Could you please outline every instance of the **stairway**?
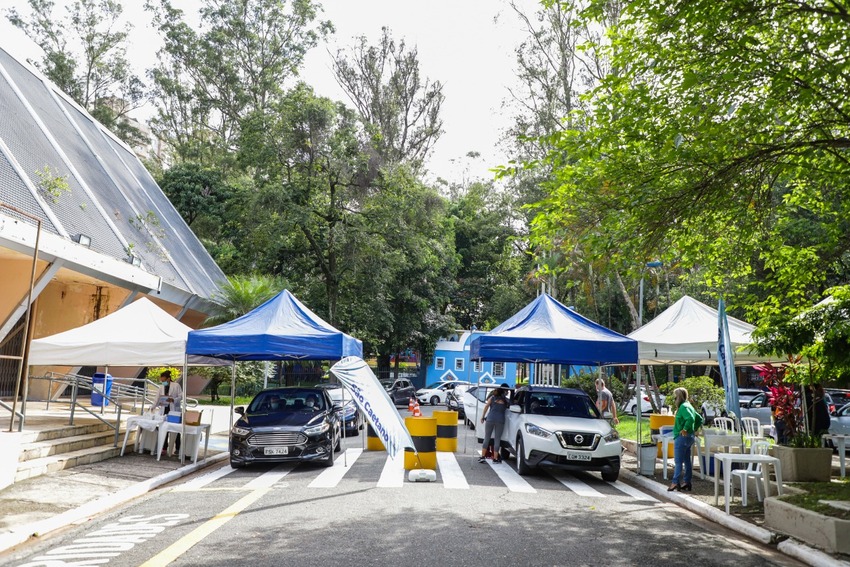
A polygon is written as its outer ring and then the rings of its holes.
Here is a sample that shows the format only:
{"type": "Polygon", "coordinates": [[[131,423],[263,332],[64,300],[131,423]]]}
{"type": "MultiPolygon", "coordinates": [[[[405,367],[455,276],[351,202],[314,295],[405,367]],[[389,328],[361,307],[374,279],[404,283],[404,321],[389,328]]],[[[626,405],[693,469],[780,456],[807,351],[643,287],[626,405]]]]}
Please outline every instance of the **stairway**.
{"type": "MultiPolygon", "coordinates": [[[[23,431],[14,483],[30,478],[77,466],[96,462],[118,456],[124,433],[122,428],[119,437],[119,447],[113,447],[115,436],[114,430],[101,422],[90,422],[84,424],[57,426],[34,431],[23,431]]],[[[134,442],[135,430],[128,440],[128,446],[134,442]]]]}

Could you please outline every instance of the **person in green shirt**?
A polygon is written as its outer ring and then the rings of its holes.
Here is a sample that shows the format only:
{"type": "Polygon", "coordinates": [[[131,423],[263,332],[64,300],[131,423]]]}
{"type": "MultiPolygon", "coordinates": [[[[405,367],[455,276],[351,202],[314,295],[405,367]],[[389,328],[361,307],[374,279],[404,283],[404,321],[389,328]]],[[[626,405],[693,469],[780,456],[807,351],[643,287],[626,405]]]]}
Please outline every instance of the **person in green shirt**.
{"type": "Polygon", "coordinates": [[[667,491],[691,491],[692,469],[692,447],[695,441],[696,431],[702,426],[702,419],[700,415],[688,401],[688,393],[685,388],[679,387],[674,390],[673,395],[677,408],[673,430],[674,440],[674,473],[671,484],[667,491]]]}

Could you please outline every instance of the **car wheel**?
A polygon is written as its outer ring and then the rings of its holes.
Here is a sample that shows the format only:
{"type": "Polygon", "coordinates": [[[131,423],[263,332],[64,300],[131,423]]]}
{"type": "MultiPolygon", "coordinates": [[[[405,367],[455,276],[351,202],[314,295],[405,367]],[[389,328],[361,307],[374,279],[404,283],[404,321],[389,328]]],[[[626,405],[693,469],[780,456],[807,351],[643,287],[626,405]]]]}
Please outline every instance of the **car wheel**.
{"type": "Polygon", "coordinates": [[[517,453],[517,473],[524,476],[530,474],[533,468],[527,463],[524,450],[524,445],[521,436],[518,436],[517,441],[516,449],[517,453]]]}
{"type": "Polygon", "coordinates": [[[610,467],[601,471],[601,476],[604,481],[609,482],[613,482],[617,481],[619,474],[620,469],[618,465],[617,467],[610,467]]]}
{"type": "Polygon", "coordinates": [[[633,405],[630,411],[630,412],[632,416],[637,416],[637,405],[633,405]]]}
{"type": "Polygon", "coordinates": [[[430,405],[434,406],[438,405],[440,401],[438,396],[435,395],[430,398],[430,405]]]}
{"type": "Polygon", "coordinates": [[[341,450],[341,441],[340,437],[337,437],[336,440],[336,445],[335,443],[334,448],[333,452],[336,453],[340,452],[341,450]]]}
{"type": "Polygon", "coordinates": [[[232,459],[230,459],[230,466],[234,469],[238,469],[245,468],[246,464],[243,462],[239,462],[235,461],[232,459]]]}

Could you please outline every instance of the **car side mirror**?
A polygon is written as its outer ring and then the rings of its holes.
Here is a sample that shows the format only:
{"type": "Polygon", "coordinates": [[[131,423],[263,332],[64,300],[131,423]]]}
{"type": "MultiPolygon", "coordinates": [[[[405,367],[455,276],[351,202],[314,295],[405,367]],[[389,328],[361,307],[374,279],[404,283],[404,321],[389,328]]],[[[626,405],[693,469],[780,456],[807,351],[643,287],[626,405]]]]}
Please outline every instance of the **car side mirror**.
{"type": "Polygon", "coordinates": [[[337,402],[333,404],[333,409],[336,411],[342,410],[343,409],[343,405],[342,404],[337,402]]]}
{"type": "Polygon", "coordinates": [[[509,410],[513,413],[522,413],[522,409],[520,405],[516,404],[514,404],[509,407],[509,410]]]}
{"type": "Polygon", "coordinates": [[[239,406],[234,408],[234,412],[240,415],[244,415],[245,412],[245,408],[241,406],[239,406]]]}

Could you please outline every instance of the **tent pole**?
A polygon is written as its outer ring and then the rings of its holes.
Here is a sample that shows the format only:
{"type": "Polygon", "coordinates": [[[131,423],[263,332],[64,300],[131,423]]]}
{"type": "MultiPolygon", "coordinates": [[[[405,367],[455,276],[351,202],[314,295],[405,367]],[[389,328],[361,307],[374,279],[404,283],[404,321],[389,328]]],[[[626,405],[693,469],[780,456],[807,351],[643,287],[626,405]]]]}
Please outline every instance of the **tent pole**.
{"type": "MultiPolygon", "coordinates": [[[[187,438],[186,437],[186,398],[187,392],[186,388],[187,384],[188,362],[188,354],[184,356],[184,361],[182,379],[182,392],[183,394],[181,398],[181,422],[180,455],[181,465],[185,464],[185,446],[187,438]]],[[[196,436],[195,442],[199,443],[199,438],[196,436]]]]}
{"type": "Polygon", "coordinates": [[[232,361],[232,365],[231,388],[230,397],[231,401],[230,406],[230,412],[229,423],[230,427],[228,431],[228,436],[233,427],[234,404],[235,400],[235,392],[236,370],[236,362],[235,357],[232,361]]]}
{"type": "Polygon", "coordinates": [[[636,384],[635,388],[636,406],[637,409],[635,413],[637,421],[636,428],[636,442],[637,472],[640,473],[641,461],[642,426],[642,398],[640,397],[641,389],[641,366],[639,360],[636,369],[636,384]]]}

